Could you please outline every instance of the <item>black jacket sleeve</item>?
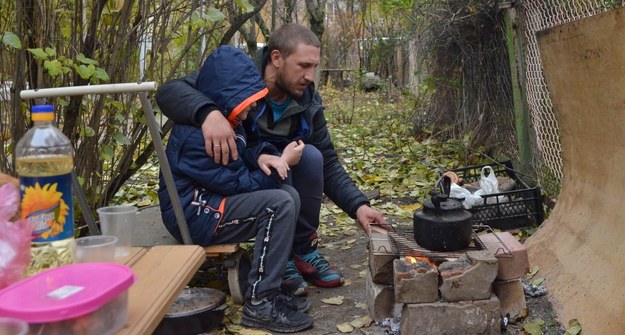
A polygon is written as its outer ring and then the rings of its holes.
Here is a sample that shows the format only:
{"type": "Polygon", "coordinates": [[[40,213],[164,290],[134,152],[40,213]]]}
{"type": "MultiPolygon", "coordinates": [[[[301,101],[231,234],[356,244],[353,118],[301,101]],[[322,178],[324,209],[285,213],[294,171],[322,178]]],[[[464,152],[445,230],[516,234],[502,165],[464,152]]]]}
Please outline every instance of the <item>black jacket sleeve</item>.
{"type": "Polygon", "coordinates": [[[340,162],[327,128],[327,121],[323,112],[321,97],[316,91],[313,98],[315,101],[314,105],[321,110],[314,113],[312,122],[314,131],[312,132],[311,143],[322,153],[324,160],[324,193],[338,206],[352,218],[356,218],[356,210],[363,205],[369,205],[368,199],[357,187],[340,162]]]}
{"type": "Polygon", "coordinates": [[[210,111],[218,109],[214,102],[205,95],[196,89],[196,80],[199,72],[195,72],[186,76],[172,80],[166,83],[159,88],[156,93],[156,100],[161,111],[164,115],[177,123],[198,126],[200,126],[210,111]]]}

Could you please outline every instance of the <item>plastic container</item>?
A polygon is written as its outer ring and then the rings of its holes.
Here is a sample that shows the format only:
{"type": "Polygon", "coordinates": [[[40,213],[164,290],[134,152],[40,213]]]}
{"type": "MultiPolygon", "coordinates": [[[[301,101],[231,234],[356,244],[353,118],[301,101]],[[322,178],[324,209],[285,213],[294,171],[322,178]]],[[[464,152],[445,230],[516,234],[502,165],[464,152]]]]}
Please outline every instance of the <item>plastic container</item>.
{"type": "Polygon", "coordinates": [[[481,169],[487,165],[491,166],[496,176],[503,176],[508,177],[514,180],[516,184],[515,190],[483,195],[484,201],[467,210],[473,214],[474,225],[480,224],[487,225],[493,228],[505,230],[540,225],[544,219],[544,211],[541,191],[540,187],[530,187],[518,176],[514,169],[511,161],[506,161],[490,164],[476,165],[450,170],[454,172],[462,181],[461,185],[479,182],[481,169]]]}
{"type": "Polygon", "coordinates": [[[28,325],[25,321],[13,318],[0,317],[0,335],[24,335],[28,334],[28,325]]]}
{"type": "Polygon", "coordinates": [[[29,323],[29,334],[64,335],[102,335],[112,334],[123,327],[128,319],[128,289],[135,280],[135,276],[128,266],[115,263],[81,263],[58,267],[54,269],[47,270],[12,285],[0,291],[0,316],[21,319],[29,323]]]}
{"type": "Polygon", "coordinates": [[[78,238],[74,241],[73,248],[73,257],[75,263],[96,262],[114,262],[115,249],[118,239],[116,236],[104,235],[94,235],[92,236],[87,236],[78,238]]]}
{"type": "Polygon", "coordinates": [[[22,218],[32,226],[31,263],[27,271],[29,276],[40,271],[73,262],[69,243],[74,239],[74,223],[71,174],[73,170],[73,158],[74,152],[70,140],[54,125],[55,115],[53,105],[34,105],[31,110],[31,117],[34,124],[15,145],[16,171],[19,176],[21,203],[20,209],[22,218]]]}

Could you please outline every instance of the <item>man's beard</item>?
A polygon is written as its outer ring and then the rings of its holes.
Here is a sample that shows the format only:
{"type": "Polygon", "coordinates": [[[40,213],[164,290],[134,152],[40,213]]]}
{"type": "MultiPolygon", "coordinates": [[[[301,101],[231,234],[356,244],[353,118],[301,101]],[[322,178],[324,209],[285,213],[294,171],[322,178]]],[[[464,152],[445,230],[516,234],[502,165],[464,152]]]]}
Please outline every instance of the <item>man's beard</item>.
{"type": "Polygon", "coordinates": [[[289,89],[282,78],[282,74],[280,73],[279,73],[275,81],[275,86],[283,92],[293,97],[298,98],[302,96],[303,92],[296,92],[289,89]]]}

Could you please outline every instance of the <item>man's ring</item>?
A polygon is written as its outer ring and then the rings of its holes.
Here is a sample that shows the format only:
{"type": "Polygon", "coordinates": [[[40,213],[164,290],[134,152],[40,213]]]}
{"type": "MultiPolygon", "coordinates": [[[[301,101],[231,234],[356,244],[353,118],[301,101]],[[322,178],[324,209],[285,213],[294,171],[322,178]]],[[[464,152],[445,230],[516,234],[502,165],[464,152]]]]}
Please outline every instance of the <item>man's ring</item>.
{"type": "Polygon", "coordinates": [[[213,147],[219,147],[221,146],[217,144],[213,144],[213,147]]]}

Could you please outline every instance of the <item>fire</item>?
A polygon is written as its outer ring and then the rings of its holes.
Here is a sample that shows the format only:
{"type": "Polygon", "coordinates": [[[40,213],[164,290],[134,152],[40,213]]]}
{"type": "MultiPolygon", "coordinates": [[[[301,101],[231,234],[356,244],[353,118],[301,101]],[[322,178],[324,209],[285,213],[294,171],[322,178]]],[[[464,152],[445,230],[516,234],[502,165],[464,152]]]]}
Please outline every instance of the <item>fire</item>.
{"type": "Polygon", "coordinates": [[[405,257],[409,264],[415,264],[419,262],[425,262],[435,267],[436,267],[436,264],[430,259],[426,257],[418,256],[408,256],[410,255],[406,256],[405,257]]]}

